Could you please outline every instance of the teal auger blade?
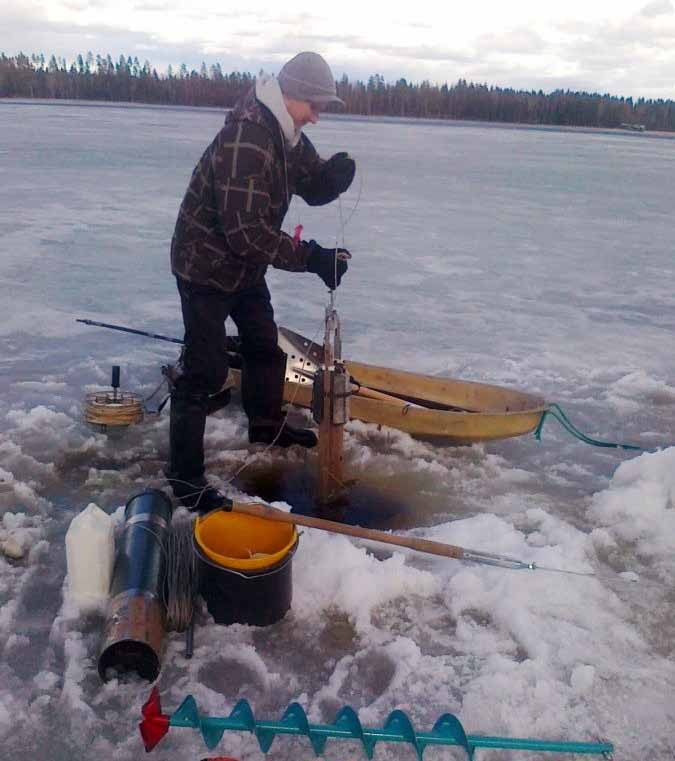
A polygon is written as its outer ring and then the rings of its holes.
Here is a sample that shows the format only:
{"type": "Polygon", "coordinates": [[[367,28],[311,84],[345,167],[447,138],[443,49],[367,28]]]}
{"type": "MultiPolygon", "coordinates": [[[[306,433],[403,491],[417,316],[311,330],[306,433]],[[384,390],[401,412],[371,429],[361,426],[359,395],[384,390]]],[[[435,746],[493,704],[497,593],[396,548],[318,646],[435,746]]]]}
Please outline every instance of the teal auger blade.
{"type": "Polygon", "coordinates": [[[151,750],[166,732],[168,726],[199,729],[208,748],[213,750],[226,731],[248,732],[255,735],[262,752],[268,753],[277,735],[307,736],[316,756],[322,755],[327,739],[360,741],[368,759],[372,759],[377,742],[393,742],[409,744],[415,749],[418,759],[422,761],[425,749],[430,746],[458,746],[464,749],[468,761],[473,761],[476,748],[487,748],[594,755],[610,758],[614,748],[610,742],[555,741],[530,738],[513,738],[467,734],[458,717],[450,713],[443,714],[435,723],[432,730],[427,732],[416,731],[408,715],[402,710],[393,710],[382,728],[368,728],[363,726],[353,708],[346,706],[339,711],[332,725],[311,724],[304,709],[297,703],[289,704],[280,721],[257,721],[249,703],[245,700],[240,700],[228,717],[201,716],[193,696],[189,695],[171,717],[162,714],[156,687],[144,708],[144,719],[140,727],[147,750],[151,750]]]}
{"type": "Polygon", "coordinates": [[[344,706],[339,711],[332,726],[337,730],[345,729],[349,734],[344,735],[344,739],[354,739],[361,742],[368,760],[373,758],[376,740],[370,737],[365,737],[363,728],[357,714],[351,706],[344,706]]]}
{"type": "Polygon", "coordinates": [[[224,733],[225,729],[220,726],[217,720],[207,717],[201,717],[198,710],[195,700],[192,695],[188,695],[179,708],[172,717],[170,723],[173,727],[174,720],[176,726],[191,727],[200,731],[207,747],[210,750],[216,747],[220,741],[224,733]]]}
{"type": "MultiPolygon", "coordinates": [[[[468,739],[462,724],[454,714],[447,713],[439,717],[432,730],[432,735],[445,737],[454,740],[456,744],[464,748],[467,754],[469,761],[473,761],[474,749],[469,743],[468,739]]],[[[427,744],[423,741],[418,739],[423,751],[427,744]]]]}

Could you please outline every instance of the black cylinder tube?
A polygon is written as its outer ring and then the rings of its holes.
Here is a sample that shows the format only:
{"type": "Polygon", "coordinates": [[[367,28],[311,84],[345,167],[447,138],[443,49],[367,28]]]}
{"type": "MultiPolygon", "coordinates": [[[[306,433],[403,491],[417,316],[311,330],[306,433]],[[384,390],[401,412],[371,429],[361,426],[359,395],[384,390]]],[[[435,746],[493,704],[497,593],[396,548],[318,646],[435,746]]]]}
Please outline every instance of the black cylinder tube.
{"type": "Polygon", "coordinates": [[[159,675],[165,613],[163,600],[164,560],[167,533],[170,526],[172,506],[167,496],[159,490],[149,490],[130,498],[125,509],[125,524],[116,555],[111,586],[111,593],[98,664],[99,674],[104,681],[120,673],[135,671],[142,677],[152,681],[159,675]]]}

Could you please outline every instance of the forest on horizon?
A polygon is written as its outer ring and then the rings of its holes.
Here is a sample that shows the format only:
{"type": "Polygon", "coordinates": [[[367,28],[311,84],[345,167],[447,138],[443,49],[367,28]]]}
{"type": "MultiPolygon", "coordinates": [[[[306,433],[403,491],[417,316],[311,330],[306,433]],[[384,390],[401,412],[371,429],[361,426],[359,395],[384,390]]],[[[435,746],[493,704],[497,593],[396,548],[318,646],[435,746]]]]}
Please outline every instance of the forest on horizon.
{"type": "MultiPolygon", "coordinates": [[[[675,131],[675,100],[622,97],[605,94],[560,90],[551,92],[519,90],[475,83],[460,79],[454,84],[411,83],[402,77],[393,83],[386,82],[382,75],[374,74],[366,82],[349,80],[346,75],[336,82],[338,95],[346,104],[339,112],[358,115],[430,118],[549,125],[615,128],[632,126],[636,129],[675,131]]],[[[120,55],[115,62],[111,56],[90,53],[79,55],[71,62],[53,55],[47,60],[43,54],[8,56],[0,52],[0,97],[47,98],[230,108],[252,85],[256,75],[238,72],[224,73],[219,63],[207,67],[204,62],[198,71],[183,64],[176,70],[169,66],[166,74],[157,72],[147,60],[141,64],[137,57],[120,55]]]]}

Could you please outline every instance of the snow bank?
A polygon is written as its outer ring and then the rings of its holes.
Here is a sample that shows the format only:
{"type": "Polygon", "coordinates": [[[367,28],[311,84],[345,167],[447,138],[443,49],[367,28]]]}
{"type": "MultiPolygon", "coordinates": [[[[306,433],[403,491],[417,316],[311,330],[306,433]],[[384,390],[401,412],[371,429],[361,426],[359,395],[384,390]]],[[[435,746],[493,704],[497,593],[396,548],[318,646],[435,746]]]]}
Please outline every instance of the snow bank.
{"type": "Polygon", "coordinates": [[[592,537],[598,547],[606,551],[626,546],[636,553],[643,562],[658,569],[664,579],[671,578],[675,568],[675,446],[659,452],[644,454],[621,464],[617,469],[608,489],[593,496],[589,512],[590,519],[601,527],[593,530],[592,537]]]}
{"type": "Polygon", "coordinates": [[[373,611],[387,602],[410,595],[430,595],[438,590],[437,581],[432,574],[407,565],[403,555],[396,553],[385,560],[380,560],[345,537],[319,531],[303,529],[299,550],[294,561],[294,612],[304,619],[316,621],[326,610],[335,609],[345,612],[350,616],[359,632],[370,631],[373,611]]]}
{"type": "Polygon", "coordinates": [[[670,385],[664,381],[653,377],[643,370],[638,370],[623,376],[611,384],[605,395],[608,401],[622,414],[636,413],[646,405],[666,408],[675,406],[675,386],[670,385]]]}

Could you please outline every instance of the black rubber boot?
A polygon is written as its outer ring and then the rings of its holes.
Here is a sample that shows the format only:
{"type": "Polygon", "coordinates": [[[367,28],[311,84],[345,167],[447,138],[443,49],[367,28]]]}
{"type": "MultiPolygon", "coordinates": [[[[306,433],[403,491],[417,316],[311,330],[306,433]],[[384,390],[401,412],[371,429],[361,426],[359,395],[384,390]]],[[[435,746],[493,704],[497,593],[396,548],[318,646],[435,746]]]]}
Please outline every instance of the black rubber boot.
{"type": "Polygon", "coordinates": [[[278,348],[272,356],[258,357],[244,357],[242,372],[242,399],[244,408],[249,420],[249,441],[253,443],[274,444],[275,446],[288,447],[296,444],[306,448],[311,448],[317,445],[317,437],[311,430],[295,427],[288,424],[282,409],[286,364],[286,354],[278,348]]]}
{"type": "Polygon", "coordinates": [[[174,494],[181,504],[192,511],[204,514],[223,507],[226,501],[225,496],[217,489],[208,482],[203,476],[190,482],[182,479],[173,479],[169,478],[174,494]]]}
{"type": "Polygon", "coordinates": [[[249,442],[254,443],[272,444],[285,448],[293,445],[297,445],[307,448],[311,448],[317,446],[318,440],[314,432],[308,429],[294,427],[288,424],[283,416],[277,420],[262,419],[258,418],[249,422],[249,442]]]}
{"type": "Polygon", "coordinates": [[[231,392],[230,387],[208,396],[207,405],[207,415],[211,415],[227,406],[231,400],[231,392]]]}
{"type": "Polygon", "coordinates": [[[208,483],[204,476],[204,448],[203,443],[208,401],[207,394],[186,392],[178,389],[171,394],[170,423],[170,456],[166,475],[176,497],[188,509],[203,512],[216,509],[222,505],[224,497],[220,492],[208,483]]]}

